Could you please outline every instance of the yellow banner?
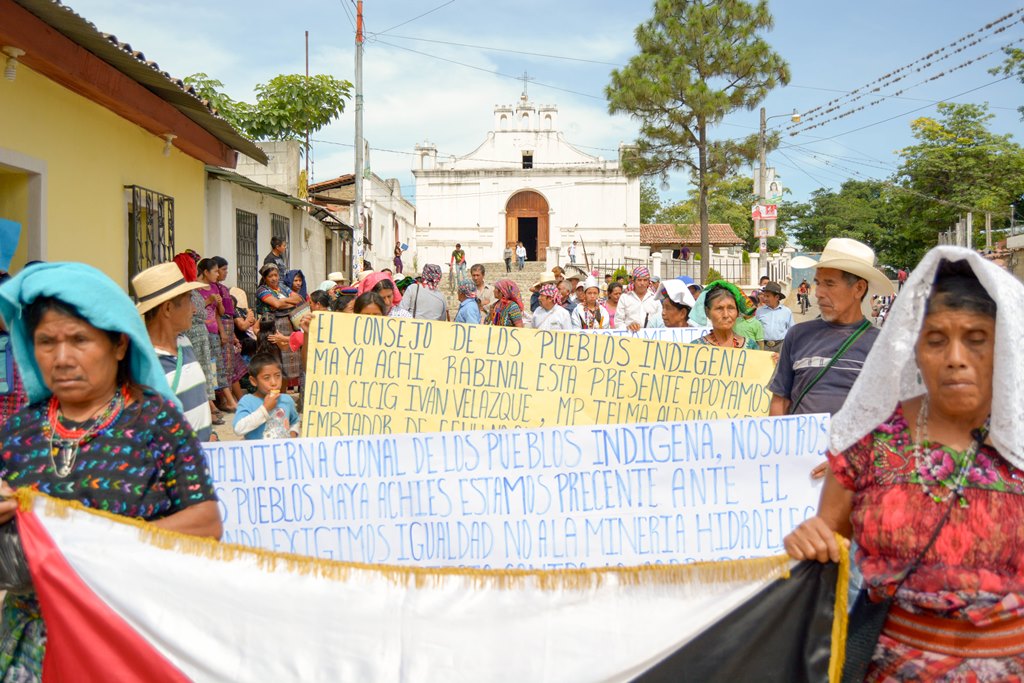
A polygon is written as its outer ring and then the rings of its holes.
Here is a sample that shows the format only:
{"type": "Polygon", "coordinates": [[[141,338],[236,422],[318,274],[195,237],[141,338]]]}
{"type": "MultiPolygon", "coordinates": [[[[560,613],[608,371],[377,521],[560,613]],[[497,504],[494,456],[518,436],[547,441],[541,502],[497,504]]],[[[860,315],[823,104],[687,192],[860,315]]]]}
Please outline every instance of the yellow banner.
{"type": "Polygon", "coordinates": [[[317,313],[311,325],[304,409],[304,436],[338,436],[510,428],[683,421],[767,416],[771,395],[766,386],[775,368],[770,353],[579,332],[547,331],[335,313],[317,313]]]}

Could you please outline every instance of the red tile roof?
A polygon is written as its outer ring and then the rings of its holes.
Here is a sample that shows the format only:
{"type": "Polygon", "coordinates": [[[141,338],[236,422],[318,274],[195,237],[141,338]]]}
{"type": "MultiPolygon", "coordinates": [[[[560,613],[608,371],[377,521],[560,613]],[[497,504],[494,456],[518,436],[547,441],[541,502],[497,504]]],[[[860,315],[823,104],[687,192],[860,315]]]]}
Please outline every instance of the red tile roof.
{"type": "MultiPolygon", "coordinates": [[[[640,244],[655,247],[677,247],[683,245],[701,245],[699,224],[645,224],[640,226],[640,244]]],[[[710,223],[709,228],[709,239],[711,245],[720,246],[729,246],[742,244],[745,242],[737,236],[730,224],[710,223]]]]}

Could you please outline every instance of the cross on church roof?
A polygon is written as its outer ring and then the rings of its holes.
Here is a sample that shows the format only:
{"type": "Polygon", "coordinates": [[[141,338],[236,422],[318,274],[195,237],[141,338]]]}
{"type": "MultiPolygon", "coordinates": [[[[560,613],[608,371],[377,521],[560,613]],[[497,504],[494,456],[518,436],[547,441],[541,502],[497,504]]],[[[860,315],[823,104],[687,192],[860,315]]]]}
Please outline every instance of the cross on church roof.
{"type": "Polygon", "coordinates": [[[526,101],[528,98],[528,81],[536,80],[533,78],[528,76],[528,73],[524,70],[523,76],[519,77],[523,80],[524,86],[522,97],[523,101],[526,101]]]}

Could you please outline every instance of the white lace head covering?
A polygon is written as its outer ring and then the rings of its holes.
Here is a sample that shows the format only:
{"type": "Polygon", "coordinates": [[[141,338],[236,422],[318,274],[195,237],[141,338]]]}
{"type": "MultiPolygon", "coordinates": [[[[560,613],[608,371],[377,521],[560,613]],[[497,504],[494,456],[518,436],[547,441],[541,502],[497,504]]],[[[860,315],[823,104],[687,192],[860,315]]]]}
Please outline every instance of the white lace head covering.
{"type": "Polygon", "coordinates": [[[1024,361],[1014,355],[1014,349],[1024,338],[1024,318],[1018,310],[1024,297],[1024,285],[1004,270],[969,249],[941,245],[929,251],[909,277],[893,306],[860,374],[841,409],[831,421],[830,447],[835,453],[845,450],[885,421],[894,411],[898,402],[924,394],[926,389],[919,376],[915,358],[915,347],[923,322],[925,309],[940,261],[966,261],[982,285],[997,305],[994,351],[993,390],[990,437],[1000,455],[1017,468],[1024,469],[1024,361]]]}

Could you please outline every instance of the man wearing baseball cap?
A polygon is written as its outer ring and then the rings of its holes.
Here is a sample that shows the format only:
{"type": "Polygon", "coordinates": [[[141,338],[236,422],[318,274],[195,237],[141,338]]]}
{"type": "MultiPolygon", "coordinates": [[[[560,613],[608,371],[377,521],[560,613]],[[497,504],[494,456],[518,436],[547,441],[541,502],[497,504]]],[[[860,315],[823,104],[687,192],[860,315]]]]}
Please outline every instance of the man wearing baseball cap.
{"type": "Polygon", "coordinates": [[[761,323],[764,330],[764,350],[778,351],[788,331],[794,324],[792,312],[788,307],[780,303],[786,297],[779,284],[775,282],[768,282],[761,288],[761,297],[764,303],[756,312],[756,318],[761,323]]]}
{"type": "Polygon", "coordinates": [[[815,292],[821,315],[820,319],[800,323],[789,329],[782,346],[775,374],[769,386],[773,396],[769,415],[820,413],[834,414],[839,410],[858,375],[879,332],[862,313],[862,303],[869,291],[888,294],[893,292],[892,282],[875,266],[875,254],[869,246],[848,238],[833,238],[827,242],[818,262],[800,256],[791,263],[794,268],[815,267],[815,292]]]}
{"type": "Polygon", "coordinates": [[[132,280],[138,312],[142,315],[151,341],[162,366],[171,389],[181,401],[185,417],[202,441],[210,441],[212,429],[212,415],[206,392],[206,377],[189,340],[184,334],[191,326],[193,311],[191,291],[206,286],[201,282],[186,282],[176,263],[170,262],[151,267],[136,275],[132,280]]]}

